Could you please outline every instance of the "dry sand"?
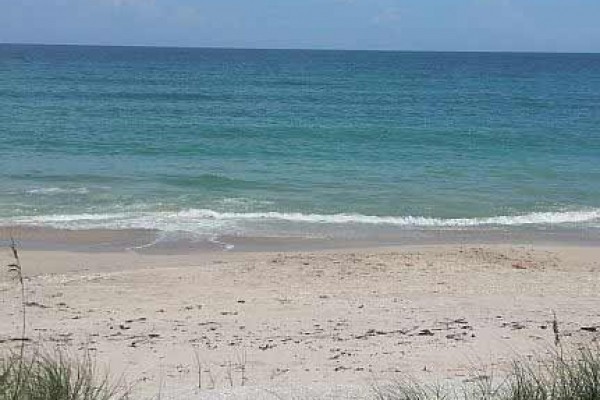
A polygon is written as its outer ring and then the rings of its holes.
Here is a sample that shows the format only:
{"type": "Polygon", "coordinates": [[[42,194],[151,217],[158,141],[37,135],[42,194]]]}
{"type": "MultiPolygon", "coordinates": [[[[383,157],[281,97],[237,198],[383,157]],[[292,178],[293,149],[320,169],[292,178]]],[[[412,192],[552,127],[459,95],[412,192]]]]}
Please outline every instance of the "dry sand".
{"type": "MultiPolygon", "coordinates": [[[[307,398],[328,393],[344,398],[359,398],[369,392],[369,385],[375,380],[383,382],[408,376],[429,381],[464,381],[477,367],[486,366],[501,372],[510,360],[547,350],[553,345],[552,310],[557,313],[564,345],[600,340],[600,247],[476,245],[449,245],[284,253],[229,253],[213,252],[182,255],[141,255],[133,252],[97,253],[22,250],[22,263],[27,274],[28,336],[45,347],[63,346],[74,352],[89,348],[100,365],[108,366],[115,375],[123,374],[139,396],[145,398],[162,393],[162,398],[277,398],[271,394],[273,390],[282,398],[307,398]],[[201,363],[203,391],[197,391],[198,373],[196,354],[201,363]],[[238,397],[223,395],[233,391],[238,397]]],[[[20,327],[19,290],[4,270],[0,275],[0,346],[15,346],[20,327]]],[[[11,259],[4,249],[0,260],[6,265],[11,259]]]]}

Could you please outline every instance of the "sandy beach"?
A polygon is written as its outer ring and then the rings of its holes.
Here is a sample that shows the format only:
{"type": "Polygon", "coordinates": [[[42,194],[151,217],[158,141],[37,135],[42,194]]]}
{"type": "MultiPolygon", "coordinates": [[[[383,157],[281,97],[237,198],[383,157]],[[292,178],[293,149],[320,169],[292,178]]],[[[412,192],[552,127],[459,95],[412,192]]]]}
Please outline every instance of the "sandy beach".
{"type": "MultiPolygon", "coordinates": [[[[500,373],[515,358],[546,352],[553,347],[552,318],[556,312],[564,345],[597,342],[600,335],[600,248],[594,246],[456,244],[291,252],[194,252],[183,254],[142,254],[131,251],[93,253],[20,249],[26,278],[29,346],[62,347],[75,354],[89,349],[98,363],[115,377],[123,376],[140,399],[160,395],[164,398],[292,398],[330,394],[339,398],[365,398],[374,382],[385,382],[409,376],[429,382],[464,382],[482,366],[500,373]]],[[[3,268],[0,283],[0,339],[4,347],[18,345],[20,314],[18,287],[3,268]]],[[[11,262],[8,248],[1,251],[3,265],[11,262]]]]}

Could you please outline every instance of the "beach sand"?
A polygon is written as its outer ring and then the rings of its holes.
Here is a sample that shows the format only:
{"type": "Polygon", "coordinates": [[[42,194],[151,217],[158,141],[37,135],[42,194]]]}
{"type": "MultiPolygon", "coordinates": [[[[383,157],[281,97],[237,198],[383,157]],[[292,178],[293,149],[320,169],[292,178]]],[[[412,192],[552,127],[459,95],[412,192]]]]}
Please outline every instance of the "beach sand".
{"type": "MultiPolygon", "coordinates": [[[[463,382],[484,366],[500,374],[514,358],[547,352],[553,347],[552,319],[555,311],[564,346],[600,340],[600,248],[595,246],[455,244],[288,252],[191,252],[184,254],[141,254],[131,251],[93,253],[21,249],[21,259],[26,276],[29,346],[63,347],[76,354],[88,348],[99,364],[134,385],[135,395],[146,399],[161,393],[162,399],[243,398],[278,398],[311,398],[329,393],[344,398],[364,398],[373,383],[411,377],[428,382],[463,382]],[[202,391],[197,390],[200,363],[202,391]]],[[[18,345],[20,317],[19,289],[4,270],[0,275],[0,340],[5,347],[18,345]]],[[[3,265],[11,261],[8,248],[0,253],[3,265]]]]}

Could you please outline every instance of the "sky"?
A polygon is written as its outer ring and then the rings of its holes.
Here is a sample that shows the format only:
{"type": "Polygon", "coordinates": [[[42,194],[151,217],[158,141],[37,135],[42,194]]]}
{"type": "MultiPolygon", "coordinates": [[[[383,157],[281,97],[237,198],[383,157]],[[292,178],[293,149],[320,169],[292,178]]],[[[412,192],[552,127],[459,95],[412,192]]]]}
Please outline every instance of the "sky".
{"type": "Polygon", "coordinates": [[[600,52],[600,0],[0,0],[0,43],[89,44],[200,47],[352,49],[466,51],[600,52]]]}

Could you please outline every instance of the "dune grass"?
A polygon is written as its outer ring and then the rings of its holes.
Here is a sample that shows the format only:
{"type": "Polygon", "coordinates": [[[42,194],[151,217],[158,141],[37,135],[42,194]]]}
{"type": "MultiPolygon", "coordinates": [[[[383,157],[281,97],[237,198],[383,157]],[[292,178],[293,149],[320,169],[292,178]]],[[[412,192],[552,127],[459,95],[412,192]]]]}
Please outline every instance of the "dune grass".
{"type": "Polygon", "coordinates": [[[499,382],[495,383],[491,377],[483,377],[473,385],[444,386],[438,385],[424,385],[417,382],[405,381],[374,388],[375,400],[600,400],[600,347],[593,345],[565,355],[556,351],[551,358],[538,361],[515,361],[507,375],[499,382]]]}
{"type": "Polygon", "coordinates": [[[17,354],[10,354],[0,359],[0,400],[124,400],[128,398],[128,389],[119,383],[111,384],[107,375],[100,374],[95,367],[93,360],[88,356],[78,359],[66,356],[61,352],[57,351],[51,355],[34,354],[28,357],[22,358],[17,354]]]}
{"type": "Polygon", "coordinates": [[[503,399],[510,400],[576,400],[600,400],[600,348],[585,348],[567,357],[557,355],[548,362],[537,365],[514,363],[512,372],[509,376],[508,383],[503,399]]]}

